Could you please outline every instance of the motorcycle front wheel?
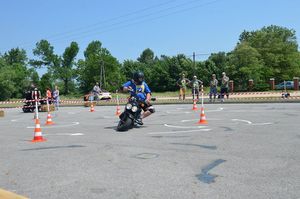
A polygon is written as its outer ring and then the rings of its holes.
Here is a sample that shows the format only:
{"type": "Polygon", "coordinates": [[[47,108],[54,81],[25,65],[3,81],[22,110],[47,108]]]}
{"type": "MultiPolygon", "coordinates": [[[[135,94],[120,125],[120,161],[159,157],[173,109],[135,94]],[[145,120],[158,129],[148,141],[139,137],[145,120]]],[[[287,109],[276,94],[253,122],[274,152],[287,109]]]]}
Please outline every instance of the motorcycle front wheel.
{"type": "Polygon", "coordinates": [[[123,118],[123,120],[121,119],[118,124],[117,129],[117,131],[126,131],[131,128],[132,128],[133,124],[132,118],[131,120],[129,117],[125,117],[127,118],[123,118]]]}

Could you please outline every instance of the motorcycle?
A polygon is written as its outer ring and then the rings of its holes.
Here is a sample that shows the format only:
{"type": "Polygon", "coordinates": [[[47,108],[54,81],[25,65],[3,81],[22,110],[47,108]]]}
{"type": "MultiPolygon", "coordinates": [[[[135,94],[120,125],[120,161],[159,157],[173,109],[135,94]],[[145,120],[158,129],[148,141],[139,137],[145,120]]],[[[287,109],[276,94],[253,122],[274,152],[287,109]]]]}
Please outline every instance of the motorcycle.
{"type": "MultiPolygon", "coordinates": [[[[131,96],[128,101],[123,112],[120,116],[119,115],[120,120],[117,127],[117,131],[126,131],[138,125],[143,125],[143,124],[140,118],[141,117],[142,107],[145,106],[145,102],[140,100],[139,99],[137,95],[133,96],[131,96]]],[[[156,100],[155,98],[151,98],[151,101],[155,101],[156,100]]]]}

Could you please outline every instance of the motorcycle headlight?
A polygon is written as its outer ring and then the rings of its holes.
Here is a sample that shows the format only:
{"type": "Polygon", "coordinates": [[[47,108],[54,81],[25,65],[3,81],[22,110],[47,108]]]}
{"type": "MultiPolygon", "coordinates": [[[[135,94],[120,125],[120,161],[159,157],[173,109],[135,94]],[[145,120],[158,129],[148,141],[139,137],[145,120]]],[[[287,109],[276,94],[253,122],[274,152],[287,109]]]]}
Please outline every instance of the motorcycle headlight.
{"type": "Polygon", "coordinates": [[[127,104],[126,107],[126,109],[130,110],[131,108],[132,110],[132,105],[131,104],[127,104]]]}
{"type": "Polygon", "coordinates": [[[136,112],[138,109],[138,107],[137,106],[133,106],[132,108],[132,112],[136,112]]]}

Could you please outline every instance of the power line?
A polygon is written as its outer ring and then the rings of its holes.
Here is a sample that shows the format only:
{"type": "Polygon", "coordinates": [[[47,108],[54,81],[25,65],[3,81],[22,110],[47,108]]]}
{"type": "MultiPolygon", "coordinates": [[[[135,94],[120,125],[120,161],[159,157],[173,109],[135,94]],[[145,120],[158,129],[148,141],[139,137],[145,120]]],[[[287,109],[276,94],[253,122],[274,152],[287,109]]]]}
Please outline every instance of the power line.
{"type": "Polygon", "coordinates": [[[126,17],[139,13],[143,12],[147,10],[148,10],[165,5],[175,2],[179,0],[172,0],[163,3],[154,5],[146,8],[134,11],[133,12],[122,15],[108,19],[103,21],[97,22],[93,24],[86,26],[74,29],[63,33],[59,33],[55,35],[50,36],[48,37],[52,37],[51,38],[56,36],[59,35],[65,34],[79,30],[80,30],[91,27],[103,24],[104,23],[111,22],[109,21],[114,21],[118,19],[126,17]]]}
{"type": "MultiPolygon", "coordinates": [[[[158,4],[148,7],[138,10],[115,17],[105,20],[94,23],[86,26],[82,26],[71,30],[69,31],[64,32],[51,35],[46,38],[50,38],[49,39],[58,37],[66,35],[66,36],[71,33],[73,33],[77,31],[81,32],[83,28],[84,29],[88,29],[92,27],[107,23],[108,22],[114,21],[118,19],[126,17],[140,13],[144,12],[145,11],[150,10],[154,8],[169,4],[177,1],[179,0],[171,0],[166,2],[158,4]]],[[[28,42],[24,44],[29,44],[29,42],[28,42]]]]}
{"type": "MultiPolygon", "coordinates": [[[[143,16],[139,18],[136,22],[131,23],[122,25],[123,22],[120,22],[112,25],[111,24],[112,28],[104,29],[105,30],[95,32],[89,31],[85,34],[81,35],[76,36],[78,37],[69,38],[70,39],[74,40],[87,37],[88,36],[97,35],[114,30],[131,26],[145,22],[153,21],[159,19],[176,14],[192,10],[197,8],[206,6],[217,2],[221,0],[215,0],[196,6],[190,7],[172,12],[162,15],[150,18],[147,18],[143,20],[138,20],[141,18],[143,18],[143,16]],[[117,25],[119,24],[122,26],[118,26],[114,27],[113,26],[117,25]]],[[[63,41],[68,38],[66,38],[60,38],[62,39],[52,40],[52,42],[59,41],[63,41]]],[[[150,15],[145,15],[147,16],[152,15],[154,14],[148,14],[150,15]]],[[[123,21],[126,22],[130,20],[128,20],[123,21]]],[[[195,0],[198,1],[200,0],[195,0]]],[[[178,7],[180,6],[175,6],[178,7]]],[[[165,11],[164,9],[163,11],[165,11]]]]}
{"type": "MultiPolygon", "coordinates": [[[[204,3],[197,6],[190,7],[182,9],[177,10],[166,14],[151,18],[148,18],[147,17],[163,12],[187,5],[200,0],[195,0],[183,3],[182,3],[175,6],[170,7],[156,11],[146,15],[140,16],[139,16],[138,20],[137,18],[131,19],[126,19],[122,21],[116,22],[116,23],[105,26],[105,28],[101,30],[101,28],[96,28],[86,31],[82,31],[78,33],[74,32],[72,37],[68,36],[64,36],[64,37],[51,40],[52,42],[59,41],[63,41],[67,39],[74,39],[72,40],[83,38],[97,34],[99,34],[114,30],[121,28],[124,28],[141,23],[155,20],[172,15],[179,13],[184,12],[201,7],[203,7],[217,2],[221,0],[216,0],[204,3]],[[122,24],[130,21],[134,21],[135,19],[135,22],[127,24],[122,25],[122,24]],[[142,18],[147,18],[141,21],[140,19],[142,18]]],[[[133,14],[127,14],[127,16],[131,15],[133,14]]],[[[117,17],[115,18],[119,18],[121,17],[117,17]]],[[[166,4],[169,2],[165,3],[166,4]]],[[[159,5],[155,6],[156,7],[159,5]]],[[[142,9],[145,10],[147,9],[142,9]]]]}
{"type": "MultiPolygon", "coordinates": [[[[150,13],[132,18],[125,19],[112,24],[109,24],[103,27],[93,27],[92,29],[88,30],[82,30],[77,33],[75,32],[70,34],[69,36],[74,36],[88,33],[103,29],[108,28],[119,25],[122,25],[123,23],[130,22],[134,20],[138,20],[149,17],[150,16],[164,12],[181,7],[185,6],[186,5],[190,4],[194,2],[202,1],[204,0],[190,0],[192,1],[182,3],[177,5],[173,6],[150,13]]],[[[130,14],[126,16],[129,16],[134,14],[130,14]]],[[[121,17],[116,17],[119,18],[121,17]]],[[[108,21],[110,21],[109,19],[108,21]]]]}

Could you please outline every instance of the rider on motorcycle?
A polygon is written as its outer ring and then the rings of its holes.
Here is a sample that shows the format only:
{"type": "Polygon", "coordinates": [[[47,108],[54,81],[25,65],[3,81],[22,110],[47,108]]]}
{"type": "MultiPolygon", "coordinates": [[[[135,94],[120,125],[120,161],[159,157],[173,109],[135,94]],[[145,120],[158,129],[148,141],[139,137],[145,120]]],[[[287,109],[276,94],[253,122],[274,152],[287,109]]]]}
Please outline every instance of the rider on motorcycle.
{"type": "MultiPolygon", "coordinates": [[[[141,117],[141,119],[148,117],[150,115],[155,112],[155,111],[154,107],[150,104],[151,96],[151,91],[147,84],[144,81],[144,75],[142,72],[138,71],[136,71],[133,75],[133,79],[123,84],[122,87],[123,92],[130,92],[131,96],[135,95],[136,96],[140,99],[139,100],[144,102],[142,106],[143,111],[144,111],[141,117]]],[[[140,119],[140,123],[142,124],[142,122],[140,119]]]]}

